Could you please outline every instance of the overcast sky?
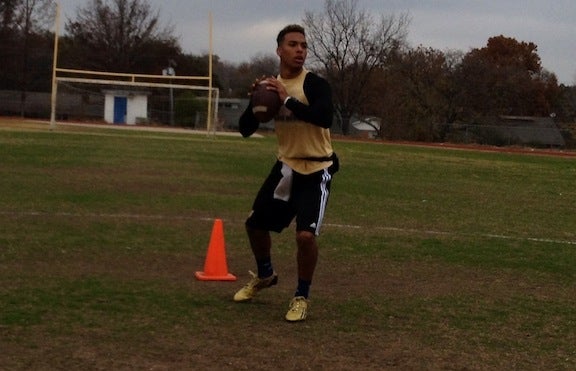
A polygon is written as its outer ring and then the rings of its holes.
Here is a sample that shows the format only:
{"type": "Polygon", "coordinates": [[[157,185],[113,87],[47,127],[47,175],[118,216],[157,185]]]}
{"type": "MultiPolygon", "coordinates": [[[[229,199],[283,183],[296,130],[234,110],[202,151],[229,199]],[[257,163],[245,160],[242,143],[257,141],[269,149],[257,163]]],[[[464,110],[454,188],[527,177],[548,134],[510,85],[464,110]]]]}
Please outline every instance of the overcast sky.
{"type": "MultiPolygon", "coordinates": [[[[521,41],[536,43],[544,68],[556,74],[561,84],[576,85],[576,0],[358,0],[359,8],[367,10],[376,17],[407,12],[411,19],[408,31],[408,40],[412,46],[421,45],[441,50],[460,50],[466,52],[471,49],[485,46],[489,37],[503,35],[521,41]]],[[[255,55],[274,52],[276,33],[287,23],[300,23],[306,10],[322,11],[325,0],[149,0],[150,4],[159,10],[163,22],[173,24],[181,45],[185,53],[200,54],[207,53],[209,49],[209,14],[213,19],[213,51],[223,60],[234,63],[248,61],[255,55]]],[[[74,17],[76,9],[93,0],[60,0],[64,20],[74,17]]]]}

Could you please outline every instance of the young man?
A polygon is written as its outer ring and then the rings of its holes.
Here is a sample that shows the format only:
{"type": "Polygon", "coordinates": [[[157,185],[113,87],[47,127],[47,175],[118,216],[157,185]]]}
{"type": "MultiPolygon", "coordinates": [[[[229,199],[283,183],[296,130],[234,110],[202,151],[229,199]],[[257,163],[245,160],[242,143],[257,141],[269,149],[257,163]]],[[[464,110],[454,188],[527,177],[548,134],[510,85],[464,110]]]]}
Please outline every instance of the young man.
{"type": "MultiPolygon", "coordinates": [[[[296,219],[297,266],[298,276],[297,287],[285,317],[288,322],[303,321],[307,316],[309,292],[318,257],[318,247],[316,239],[320,231],[329,194],[332,177],[338,169],[338,160],[332,148],[329,129],[332,125],[333,113],[332,93],[327,81],[303,68],[308,53],[304,28],[298,25],[289,25],[280,31],[277,37],[277,54],[280,60],[280,72],[277,78],[267,77],[268,89],[276,91],[284,104],[275,120],[275,130],[278,142],[278,159],[258,193],[254,202],[252,211],[246,221],[246,229],[257,267],[257,274],[251,273],[252,279],[234,295],[234,301],[241,302],[250,300],[262,289],[275,285],[279,280],[271,262],[271,240],[270,231],[280,232],[296,219]]],[[[240,133],[245,137],[252,135],[259,125],[249,105],[239,120],[240,133]]]]}

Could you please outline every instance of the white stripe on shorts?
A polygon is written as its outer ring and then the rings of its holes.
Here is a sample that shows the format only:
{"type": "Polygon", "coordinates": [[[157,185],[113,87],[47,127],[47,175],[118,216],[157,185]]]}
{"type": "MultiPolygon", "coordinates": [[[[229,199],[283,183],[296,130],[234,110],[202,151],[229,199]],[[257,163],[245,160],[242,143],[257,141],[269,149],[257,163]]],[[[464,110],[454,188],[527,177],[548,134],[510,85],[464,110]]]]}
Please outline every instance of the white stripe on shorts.
{"type": "Polygon", "coordinates": [[[328,170],[329,169],[323,169],[322,182],[320,183],[321,197],[320,204],[320,208],[317,222],[316,224],[315,235],[319,235],[320,230],[323,220],[328,200],[329,196],[329,191],[327,185],[330,181],[332,177],[328,170]]]}

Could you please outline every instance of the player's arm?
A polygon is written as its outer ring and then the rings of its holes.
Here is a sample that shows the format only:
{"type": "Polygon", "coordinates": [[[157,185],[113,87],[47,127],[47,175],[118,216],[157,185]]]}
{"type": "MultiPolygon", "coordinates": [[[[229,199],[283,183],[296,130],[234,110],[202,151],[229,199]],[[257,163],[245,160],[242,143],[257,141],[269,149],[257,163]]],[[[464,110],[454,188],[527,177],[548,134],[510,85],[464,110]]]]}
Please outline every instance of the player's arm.
{"type": "Polygon", "coordinates": [[[309,102],[309,106],[293,98],[288,99],[285,104],[287,108],[291,110],[298,119],[324,128],[330,128],[332,125],[334,107],[333,109],[332,94],[330,86],[327,81],[310,73],[306,77],[304,84],[304,92],[309,102]]]}
{"type": "MultiPolygon", "coordinates": [[[[253,108],[251,98],[247,107],[241,116],[239,120],[239,131],[243,137],[248,137],[252,135],[259,127],[259,122],[255,116],[252,109],[253,108]]],[[[261,81],[265,79],[265,76],[260,77],[262,78],[256,79],[250,88],[249,96],[250,98],[257,84],[261,81]]]]}
{"type": "Polygon", "coordinates": [[[252,109],[252,103],[249,103],[247,107],[243,113],[240,117],[239,122],[239,131],[243,137],[248,137],[252,135],[258,129],[259,125],[258,121],[254,115],[252,109]]]}

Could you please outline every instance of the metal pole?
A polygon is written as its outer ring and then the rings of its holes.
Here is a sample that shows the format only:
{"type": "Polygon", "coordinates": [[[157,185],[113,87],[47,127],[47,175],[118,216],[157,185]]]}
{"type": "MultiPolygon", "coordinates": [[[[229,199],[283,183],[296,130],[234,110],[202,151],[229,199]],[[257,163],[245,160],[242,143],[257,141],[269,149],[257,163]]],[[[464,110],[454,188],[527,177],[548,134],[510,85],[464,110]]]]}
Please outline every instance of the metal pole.
{"type": "MultiPolygon", "coordinates": [[[[170,120],[170,125],[173,126],[174,124],[174,100],[173,93],[172,78],[170,78],[169,83],[169,88],[170,120]]],[[[163,70],[163,75],[169,76],[170,77],[175,76],[175,69],[173,68],[174,62],[175,61],[170,60],[168,64],[169,64],[167,68],[163,70]]]]}
{"type": "Polygon", "coordinates": [[[57,92],[57,75],[56,77],[58,54],[59,28],[60,5],[58,1],[56,1],[56,11],[54,29],[54,48],[53,55],[52,78],[51,105],[50,126],[51,130],[55,129],[56,125],[56,114],[57,92]]]}
{"type": "Polygon", "coordinates": [[[209,88],[208,103],[207,126],[207,131],[209,134],[212,130],[213,123],[212,116],[212,90],[213,84],[212,73],[213,65],[212,67],[213,60],[212,62],[213,46],[213,36],[212,32],[213,26],[212,11],[209,14],[209,70],[208,74],[209,80],[209,88]]]}
{"type": "Polygon", "coordinates": [[[174,101],[173,92],[173,88],[174,87],[170,86],[170,125],[173,126],[174,126],[174,101]]]}

